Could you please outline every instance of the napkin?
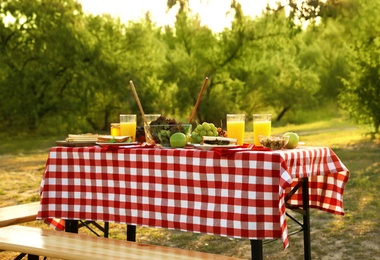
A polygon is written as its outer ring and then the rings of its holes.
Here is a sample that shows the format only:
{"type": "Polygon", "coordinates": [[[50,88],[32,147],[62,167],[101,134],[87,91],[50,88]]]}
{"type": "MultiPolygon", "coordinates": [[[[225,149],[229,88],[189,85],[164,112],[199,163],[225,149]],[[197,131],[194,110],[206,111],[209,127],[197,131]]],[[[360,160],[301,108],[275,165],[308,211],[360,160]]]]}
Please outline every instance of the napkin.
{"type": "Polygon", "coordinates": [[[130,145],[122,146],[108,145],[102,146],[102,150],[109,151],[114,151],[119,149],[134,148],[154,148],[155,146],[156,145],[152,145],[145,143],[144,144],[130,145]]]}
{"type": "Polygon", "coordinates": [[[222,157],[228,157],[233,155],[238,152],[249,151],[271,151],[271,149],[262,147],[254,146],[249,145],[251,144],[242,144],[244,145],[232,148],[224,148],[216,147],[211,150],[218,154],[222,157]]]}

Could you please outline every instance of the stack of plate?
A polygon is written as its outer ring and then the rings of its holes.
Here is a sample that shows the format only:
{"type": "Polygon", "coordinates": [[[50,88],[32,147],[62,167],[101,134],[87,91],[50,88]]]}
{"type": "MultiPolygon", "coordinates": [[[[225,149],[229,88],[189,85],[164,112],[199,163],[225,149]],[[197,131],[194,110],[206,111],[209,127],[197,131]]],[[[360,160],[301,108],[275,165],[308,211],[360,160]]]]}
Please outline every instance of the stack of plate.
{"type": "Polygon", "coordinates": [[[70,142],[92,142],[94,143],[98,141],[98,135],[96,134],[86,133],[88,134],[69,134],[65,141],[70,142]]]}
{"type": "Polygon", "coordinates": [[[95,145],[98,139],[98,135],[96,134],[86,133],[88,134],[69,134],[67,138],[63,141],[56,141],[57,146],[61,146],[78,147],[95,145]]]}

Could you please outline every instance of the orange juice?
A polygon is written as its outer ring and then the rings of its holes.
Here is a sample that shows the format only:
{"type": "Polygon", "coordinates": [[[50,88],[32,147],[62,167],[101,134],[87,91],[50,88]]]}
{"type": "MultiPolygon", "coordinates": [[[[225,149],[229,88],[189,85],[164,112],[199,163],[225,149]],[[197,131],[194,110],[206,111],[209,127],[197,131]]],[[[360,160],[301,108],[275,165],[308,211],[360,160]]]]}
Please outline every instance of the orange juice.
{"type": "Polygon", "coordinates": [[[136,136],[136,126],[137,126],[136,122],[120,122],[120,132],[121,136],[132,136],[132,141],[135,142],[136,136]]]}
{"type": "Polygon", "coordinates": [[[258,137],[259,135],[263,135],[267,136],[271,135],[271,121],[253,121],[253,126],[254,142],[255,146],[261,146],[261,144],[259,141],[258,137]]]}
{"type": "Polygon", "coordinates": [[[236,138],[237,140],[238,145],[242,145],[244,141],[245,125],[245,121],[227,121],[227,130],[228,138],[236,138]]]}

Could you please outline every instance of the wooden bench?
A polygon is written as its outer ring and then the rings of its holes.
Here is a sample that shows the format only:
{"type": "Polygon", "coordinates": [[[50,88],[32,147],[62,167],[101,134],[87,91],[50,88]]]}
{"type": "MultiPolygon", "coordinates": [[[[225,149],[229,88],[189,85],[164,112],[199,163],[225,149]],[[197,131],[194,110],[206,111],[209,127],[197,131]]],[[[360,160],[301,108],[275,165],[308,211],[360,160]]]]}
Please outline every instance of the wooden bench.
{"type": "Polygon", "coordinates": [[[195,260],[199,259],[206,260],[216,259],[221,260],[231,260],[236,258],[229,257],[175,248],[143,244],[129,241],[77,234],[16,225],[0,228],[0,250],[19,252],[35,255],[65,259],[81,260],[94,259],[112,259],[135,260],[147,259],[158,260],[168,260],[172,259],[181,260],[195,260]]]}
{"type": "Polygon", "coordinates": [[[39,206],[41,204],[38,202],[31,202],[33,203],[24,204],[13,206],[4,207],[0,208],[0,227],[2,227],[12,225],[19,224],[36,220],[37,215],[39,206]]]}
{"type": "MultiPolygon", "coordinates": [[[[0,227],[2,227],[29,222],[36,220],[37,215],[40,203],[41,202],[32,202],[32,203],[3,207],[0,208],[0,227]]],[[[93,227],[103,232],[104,237],[108,237],[109,231],[109,227],[108,223],[104,223],[104,227],[94,221],[80,221],[78,228],[85,227],[89,229],[93,233],[98,236],[100,236],[93,227]]]]}

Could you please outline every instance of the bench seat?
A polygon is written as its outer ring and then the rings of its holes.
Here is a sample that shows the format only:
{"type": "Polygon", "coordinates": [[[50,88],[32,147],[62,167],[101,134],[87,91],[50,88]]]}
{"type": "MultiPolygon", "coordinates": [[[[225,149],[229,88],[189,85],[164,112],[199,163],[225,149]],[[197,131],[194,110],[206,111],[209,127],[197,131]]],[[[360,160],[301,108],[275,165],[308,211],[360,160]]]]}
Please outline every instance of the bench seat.
{"type": "Polygon", "coordinates": [[[31,203],[18,205],[5,207],[0,208],[0,227],[3,227],[11,225],[19,224],[36,220],[37,215],[39,206],[41,204],[38,202],[33,202],[31,203]]]}
{"type": "Polygon", "coordinates": [[[236,258],[229,257],[175,248],[151,245],[114,239],[84,235],[58,231],[24,226],[14,225],[0,228],[0,250],[19,252],[35,255],[65,259],[79,259],[77,260],[97,259],[101,260],[108,259],[139,260],[143,259],[162,260],[168,260],[172,259],[181,260],[194,260],[198,259],[207,260],[215,259],[222,260],[231,260],[236,258]]]}

